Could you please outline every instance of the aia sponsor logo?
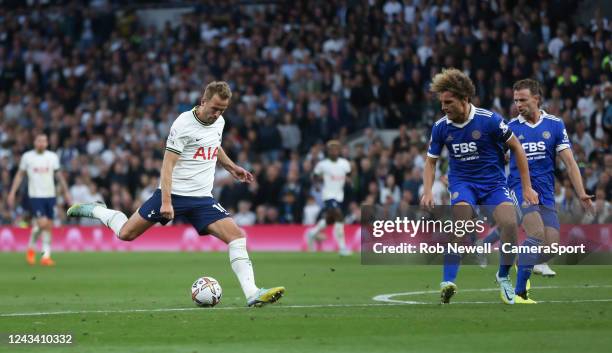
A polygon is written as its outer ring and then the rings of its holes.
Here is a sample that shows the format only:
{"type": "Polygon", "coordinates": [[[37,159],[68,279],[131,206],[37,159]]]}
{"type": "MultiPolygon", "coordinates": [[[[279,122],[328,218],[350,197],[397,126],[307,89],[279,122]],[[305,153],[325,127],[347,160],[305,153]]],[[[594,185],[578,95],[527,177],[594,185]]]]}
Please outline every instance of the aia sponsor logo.
{"type": "Polygon", "coordinates": [[[199,147],[193,156],[193,159],[212,160],[217,158],[218,151],[219,147],[199,147]]]}

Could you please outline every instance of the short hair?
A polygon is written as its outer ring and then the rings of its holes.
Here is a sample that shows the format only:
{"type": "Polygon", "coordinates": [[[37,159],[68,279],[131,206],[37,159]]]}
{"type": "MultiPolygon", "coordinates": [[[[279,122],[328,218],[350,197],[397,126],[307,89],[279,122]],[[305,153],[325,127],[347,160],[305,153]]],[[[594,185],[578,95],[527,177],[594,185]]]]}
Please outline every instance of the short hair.
{"type": "Polygon", "coordinates": [[[447,91],[450,92],[455,96],[461,99],[467,98],[469,102],[475,94],[475,88],[470,78],[460,70],[453,68],[445,69],[440,73],[436,74],[433,79],[429,90],[434,93],[440,94],[447,91]]]}
{"type": "Polygon", "coordinates": [[[523,79],[514,83],[513,87],[513,91],[517,91],[525,89],[529,89],[530,93],[533,95],[539,95],[541,98],[543,95],[543,91],[541,86],[539,82],[535,80],[531,79],[523,79]]]}
{"type": "Polygon", "coordinates": [[[204,100],[209,101],[215,96],[213,95],[218,95],[221,99],[225,100],[227,99],[231,99],[232,93],[228,83],[224,81],[213,81],[206,86],[203,97],[204,100]]]}
{"type": "Polygon", "coordinates": [[[327,148],[338,147],[342,146],[342,144],[337,140],[330,140],[328,141],[327,142],[327,148]]]}

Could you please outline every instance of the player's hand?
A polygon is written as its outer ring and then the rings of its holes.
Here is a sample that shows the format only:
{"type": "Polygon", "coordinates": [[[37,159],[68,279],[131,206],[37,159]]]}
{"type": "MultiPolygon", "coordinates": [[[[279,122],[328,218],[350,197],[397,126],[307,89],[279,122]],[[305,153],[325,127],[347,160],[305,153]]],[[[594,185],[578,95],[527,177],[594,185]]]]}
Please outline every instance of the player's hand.
{"type": "Polygon", "coordinates": [[[11,193],[8,195],[7,202],[9,209],[13,209],[15,204],[15,195],[11,193]]]}
{"type": "Polygon", "coordinates": [[[430,193],[424,193],[421,199],[421,200],[420,204],[425,207],[430,209],[431,207],[432,209],[435,204],[434,202],[433,195],[430,193]]]}
{"type": "Polygon", "coordinates": [[[249,172],[243,168],[239,166],[237,166],[229,172],[233,175],[233,177],[242,182],[250,183],[254,181],[254,176],[249,172]]]}
{"type": "Polygon", "coordinates": [[[592,200],[594,197],[593,195],[589,195],[585,193],[582,193],[584,194],[578,196],[581,202],[583,208],[590,214],[594,214],[595,212],[594,206],[592,200]]]}
{"type": "Polygon", "coordinates": [[[523,200],[529,205],[538,205],[539,203],[538,193],[534,190],[532,188],[528,188],[523,190],[523,200]]]}
{"type": "Polygon", "coordinates": [[[171,203],[162,203],[161,207],[160,208],[160,213],[161,217],[171,220],[174,218],[174,211],[171,203]]]}

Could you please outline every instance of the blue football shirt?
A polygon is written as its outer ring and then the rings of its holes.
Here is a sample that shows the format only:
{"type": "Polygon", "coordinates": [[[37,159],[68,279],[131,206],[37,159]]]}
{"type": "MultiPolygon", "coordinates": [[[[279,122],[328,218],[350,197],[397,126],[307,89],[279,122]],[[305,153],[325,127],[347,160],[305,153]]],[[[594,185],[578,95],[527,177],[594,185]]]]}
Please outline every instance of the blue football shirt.
{"type": "MultiPolygon", "coordinates": [[[[540,118],[536,124],[530,124],[527,120],[520,116],[511,120],[508,125],[519,140],[525,152],[528,161],[531,181],[533,188],[538,192],[541,203],[547,206],[554,206],[554,172],[556,164],[556,154],[565,149],[572,147],[563,122],[562,120],[541,110],[540,118]]],[[[508,184],[510,188],[516,189],[521,187],[520,176],[516,163],[515,155],[511,152],[510,167],[510,172],[508,178],[508,184]]]]}
{"type": "Polygon", "coordinates": [[[468,120],[461,124],[454,123],[445,116],[436,122],[432,130],[428,152],[429,157],[438,158],[444,145],[449,150],[449,183],[453,185],[459,182],[466,182],[484,185],[506,185],[506,179],[504,169],[504,144],[512,137],[512,133],[499,114],[483,109],[477,108],[470,104],[470,111],[468,120]]]}

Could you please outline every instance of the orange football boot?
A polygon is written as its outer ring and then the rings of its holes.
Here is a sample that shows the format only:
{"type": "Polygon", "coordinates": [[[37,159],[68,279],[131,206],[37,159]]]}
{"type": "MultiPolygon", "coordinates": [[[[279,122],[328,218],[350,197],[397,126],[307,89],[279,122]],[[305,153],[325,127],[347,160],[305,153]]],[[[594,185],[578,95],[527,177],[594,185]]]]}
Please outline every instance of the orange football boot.
{"type": "Polygon", "coordinates": [[[35,265],[36,263],[36,257],[35,250],[31,248],[28,248],[26,254],[26,260],[29,265],[35,265]]]}
{"type": "Polygon", "coordinates": [[[43,257],[42,259],[41,257],[40,265],[45,266],[54,266],[55,264],[55,262],[49,257],[43,257]]]}

